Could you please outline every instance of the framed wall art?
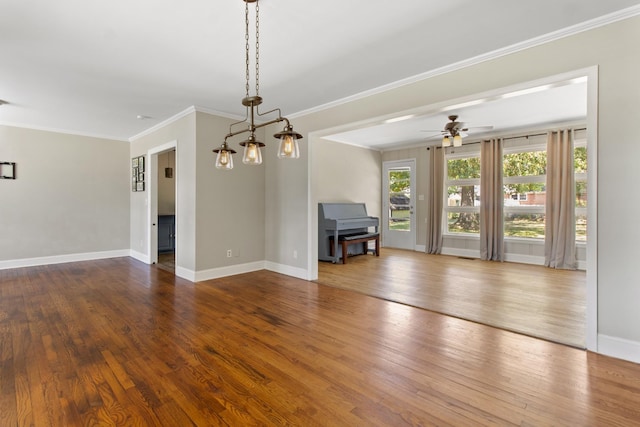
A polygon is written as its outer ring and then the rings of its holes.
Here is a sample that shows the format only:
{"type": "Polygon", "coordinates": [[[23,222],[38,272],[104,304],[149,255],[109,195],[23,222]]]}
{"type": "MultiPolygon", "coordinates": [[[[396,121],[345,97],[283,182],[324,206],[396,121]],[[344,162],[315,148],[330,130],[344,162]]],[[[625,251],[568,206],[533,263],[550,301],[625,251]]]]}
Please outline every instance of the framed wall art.
{"type": "Polygon", "coordinates": [[[132,182],[132,192],[144,191],[145,187],[144,182],[145,159],[144,156],[140,156],[132,158],[132,172],[131,176],[132,182]]]}
{"type": "Polygon", "coordinates": [[[10,179],[15,180],[16,178],[16,163],[14,162],[0,162],[0,179],[10,179]]]}

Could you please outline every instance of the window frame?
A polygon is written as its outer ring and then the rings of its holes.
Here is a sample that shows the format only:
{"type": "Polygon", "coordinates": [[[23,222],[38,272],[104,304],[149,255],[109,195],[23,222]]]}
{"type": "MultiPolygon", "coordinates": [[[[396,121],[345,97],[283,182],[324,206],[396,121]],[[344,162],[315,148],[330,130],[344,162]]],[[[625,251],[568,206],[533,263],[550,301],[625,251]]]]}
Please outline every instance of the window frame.
{"type": "Polygon", "coordinates": [[[476,150],[466,150],[462,151],[445,153],[444,181],[443,198],[443,217],[442,222],[443,236],[452,236],[479,237],[480,233],[470,232],[450,232],[448,224],[449,213],[469,213],[480,214],[480,205],[468,206],[448,206],[448,188],[454,186],[477,186],[479,195],[480,181],[480,177],[476,178],[467,178],[454,180],[450,180],[448,170],[449,160],[456,160],[470,158],[480,158],[479,144],[476,150]]]}
{"type": "MultiPolygon", "coordinates": [[[[467,186],[474,185],[480,186],[480,178],[448,180],[448,160],[480,157],[480,145],[473,142],[454,152],[445,152],[445,161],[443,185],[443,217],[442,224],[443,236],[452,237],[479,237],[479,233],[469,232],[450,232],[448,225],[448,218],[450,213],[474,213],[479,215],[481,206],[448,206],[448,188],[452,186],[467,186]]],[[[506,145],[503,148],[503,156],[520,152],[547,151],[546,137],[544,141],[539,139],[522,144],[506,145]]],[[[543,206],[504,206],[503,215],[510,213],[521,214],[546,214],[546,199],[543,206]]],[[[503,176],[503,184],[515,184],[538,183],[546,184],[546,174],[534,176],[521,176],[509,177],[503,176]]],[[[504,236],[504,240],[515,241],[524,241],[532,243],[544,243],[544,237],[528,237],[504,236]]],[[[578,137],[574,136],[574,148],[588,148],[586,137],[578,137]]],[[[574,173],[575,182],[584,181],[589,185],[587,172],[574,173]]],[[[575,207],[576,218],[580,216],[587,217],[588,206],[583,207],[575,207]]],[[[586,245],[587,239],[579,240],[576,232],[576,245],[586,245]]],[[[509,139],[524,138],[528,135],[510,137],[509,139]]],[[[482,198],[479,190],[480,202],[482,198]]],[[[518,200],[524,200],[518,196],[518,200]]],[[[538,134],[535,136],[543,136],[538,134]]]]}
{"type": "MultiPolygon", "coordinates": [[[[503,217],[502,222],[504,228],[505,222],[505,217],[509,214],[529,215],[534,214],[545,216],[546,212],[546,200],[543,206],[538,205],[512,206],[503,204],[503,217]]],[[[508,146],[503,148],[503,158],[508,155],[529,152],[536,152],[543,151],[546,156],[547,151],[547,147],[546,143],[538,142],[521,144],[515,146],[508,146]]],[[[546,185],[546,174],[541,175],[535,175],[503,176],[503,186],[507,184],[517,184],[540,183],[546,185]]],[[[509,236],[505,234],[504,237],[505,241],[515,241],[513,240],[536,242],[544,242],[545,237],[533,237],[509,236]]],[[[518,201],[523,200],[518,197],[518,201]]]]}

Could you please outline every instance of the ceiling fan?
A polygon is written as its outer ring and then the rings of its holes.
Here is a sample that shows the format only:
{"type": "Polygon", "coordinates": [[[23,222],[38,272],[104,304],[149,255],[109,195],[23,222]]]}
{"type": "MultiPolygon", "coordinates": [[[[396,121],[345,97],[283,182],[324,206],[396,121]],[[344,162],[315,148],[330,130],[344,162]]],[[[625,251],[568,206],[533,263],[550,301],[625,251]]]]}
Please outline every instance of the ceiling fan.
{"type": "Polygon", "coordinates": [[[452,145],[459,148],[462,144],[462,138],[468,135],[465,133],[472,129],[480,129],[489,130],[493,129],[493,126],[488,126],[466,127],[465,123],[457,121],[459,115],[451,115],[447,118],[451,121],[447,123],[442,131],[438,131],[443,135],[442,143],[442,147],[448,147],[452,145]]]}

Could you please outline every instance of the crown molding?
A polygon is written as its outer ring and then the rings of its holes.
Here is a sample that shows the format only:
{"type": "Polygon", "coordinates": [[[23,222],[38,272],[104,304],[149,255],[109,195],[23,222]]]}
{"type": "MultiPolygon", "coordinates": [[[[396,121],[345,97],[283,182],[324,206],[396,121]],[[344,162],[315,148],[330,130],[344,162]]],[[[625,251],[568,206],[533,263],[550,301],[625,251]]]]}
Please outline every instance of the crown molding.
{"type": "Polygon", "coordinates": [[[196,110],[194,106],[190,106],[184,110],[157,124],[129,138],[129,142],[133,142],[158,130],[178,120],[195,112],[196,110]]]}
{"type": "Polygon", "coordinates": [[[114,141],[127,142],[126,138],[119,137],[78,131],[43,126],[20,123],[16,123],[10,122],[0,121],[0,126],[12,127],[25,129],[39,131],[55,133],[69,135],[85,137],[110,140],[114,141]]]}

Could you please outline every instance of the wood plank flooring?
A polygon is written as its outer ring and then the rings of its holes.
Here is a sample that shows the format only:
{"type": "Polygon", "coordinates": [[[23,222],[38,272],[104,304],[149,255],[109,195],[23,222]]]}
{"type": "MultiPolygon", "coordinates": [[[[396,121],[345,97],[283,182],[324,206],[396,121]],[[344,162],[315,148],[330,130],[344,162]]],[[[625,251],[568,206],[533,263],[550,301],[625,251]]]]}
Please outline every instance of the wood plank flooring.
{"type": "Polygon", "coordinates": [[[586,301],[586,273],[582,271],[557,270],[539,266],[514,263],[501,263],[439,255],[433,255],[412,251],[383,248],[380,257],[364,256],[351,257],[346,265],[319,262],[319,283],[339,287],[473,321],[581,348],[585,347],[586,301]]]}
{"type": "Polygon", "coordinates": [[[640,425],[640,365],[630,363],[358,293],[263,271],[193,284],[166,271],[128,258],[111,259],[0,271],[0,426],[188,426],[192,425],[273,426],[541,425],[640,425]]]}

